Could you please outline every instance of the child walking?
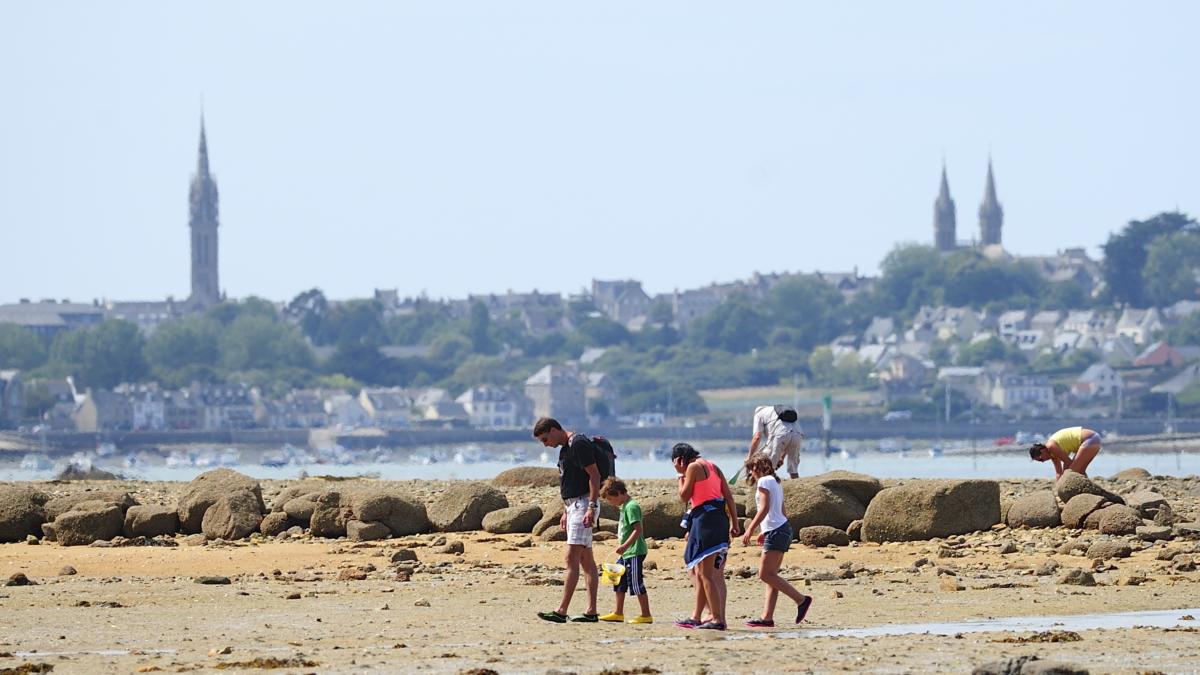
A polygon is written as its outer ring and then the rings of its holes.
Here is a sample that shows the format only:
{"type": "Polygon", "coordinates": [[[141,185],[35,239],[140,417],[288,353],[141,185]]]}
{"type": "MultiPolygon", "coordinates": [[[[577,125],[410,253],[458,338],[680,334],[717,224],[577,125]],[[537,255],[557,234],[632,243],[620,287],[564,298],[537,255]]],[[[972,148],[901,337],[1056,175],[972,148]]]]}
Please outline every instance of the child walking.
{"type": "Polygon", "coordinates": [[[814,598],[802,594],[778,573],[781,566],[784,553],[789,549],[793,535],[793,531],[783,511],[783,492],[775,472],[775,464],[765,453],[756,453],[745,462],[745,470],[756,482],[756,497],[757,511],[743,537],[743,544],[748,546],[755,527],[760,527],[761,533],[757,540],[763,544],[758,577],[766,585],[764,610],[761,617],[746,622],[747,626],[754,628],[773,627],[775,609],[778,596],[781,592],[797,603],[796,624],[803,622],[814,598]]]}
{"type": "Polygon", "coordinates": [[[644,584],[643,567],[647,552],[647,547],[643,534],[642,513],[640,505],[628,495],[626,484],[615,477],[608,477],[601,486],[600,496],[620,511],[618,526],[618,539],[620,543],[616,551],[626,569],[615,589],[615,611],[599,617],[601,621],[624,622],[624,604],[626,593],[637,596],[641,614],[628,620],[632,624],[646,624],[653,623],[649,605],[648,594],[644,584]]]}

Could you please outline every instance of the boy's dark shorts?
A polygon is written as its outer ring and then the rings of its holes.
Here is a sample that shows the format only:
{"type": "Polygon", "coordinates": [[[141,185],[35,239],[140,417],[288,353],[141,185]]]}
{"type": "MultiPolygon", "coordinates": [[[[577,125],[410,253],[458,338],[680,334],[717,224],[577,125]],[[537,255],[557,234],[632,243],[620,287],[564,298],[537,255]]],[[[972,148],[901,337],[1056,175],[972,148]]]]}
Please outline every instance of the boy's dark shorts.
{"type": "Polygon", "coordinates": [[[641,595],[646,593],[643,571],[646,555],[639,555],[633,557],[623,558],[620,562],[626,566],[626,570],[618,583],[614,588],[615,592],[633,595],[641,595]]]}
{"type": "Polygon", "coordinates": [[[763,551],[773,551],[788,552],[793,538],[793,531],[789,523],[785,523],[779,527],[766,533],[763,540],[763,551]]]}

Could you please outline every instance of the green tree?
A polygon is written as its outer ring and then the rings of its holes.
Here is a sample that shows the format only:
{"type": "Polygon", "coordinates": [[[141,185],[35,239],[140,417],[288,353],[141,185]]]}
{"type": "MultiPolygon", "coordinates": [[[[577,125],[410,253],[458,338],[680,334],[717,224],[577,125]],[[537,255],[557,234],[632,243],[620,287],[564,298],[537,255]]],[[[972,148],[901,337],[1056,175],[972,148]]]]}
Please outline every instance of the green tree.
{"type": "Polygon", "coordinates": [[[85,334],[80,376],[85,387],[111,388],[121,383],[133,383],[141,380],[149,373],[143,352],[145,342],[136,325],[122,320],[107,320],[88,330],[85,334]]]}
{"type": "Polygon", "coordinates": [[[688,334],[689,339],[700,345],[736,353],[744,353],[765,345],[765,335],[769,329],[767,315],[743,296],[735,295],[719,305],[709,314],[693,322],[688,334]]]}
{"type": "Polygon", "coordinates": [[[990,361],[1003,361],[1011,363],[1024,364],[1024,358],[1017,347],[1007,344],[994,335],[984,340],[963,345],[959,350],[957,362],[961,366],[981,366],[990,361]]]}
{"type": "Polygon", "coordinates": [[[1176,324],[1166,331],[1166,338],[1169,344],[1176,346],[1189,345],[1200,345],[1200,312],[1195,312],[1179,319],[1176,324]]]}
{"type": "Polygon", "coordinates": [[[1131,220],[1121,232],[1111,235],[1104,246],[1103,274],[1108,293],[1114,301],[1130,304],[1135,307],[1145,307],[1149,305],[1142,274],[1147,261],[1149,247],[1156,238],[1188,230],[1196,230],[1197,222],[1180,212],[1164,212],[1144,221],[1131,220]]]}
{"type": "Polygon", "coordinates": [[[36,335],[24,327],[14,324],[0,323],[0,369],[13,368],[23,370],[28,370],[42,365],[46,362],[48,355],[46,347],[36,335]]]}
{"type": "Polygon", "coordinates": [[[466,335],[471,344],[472,351],[477,354],[494,354],[497,350],[497,346],[491,330],[491,320],[489,310],[482,302],[477,300],[471,304],[466,335]]]}
{"type": "Polygon", "coordinates": [[[218,342],[220,353],[219,363],[224,372],[231,373],[255,370],[268,371],[286,368],[309,370],[313,368],[315,359],[311,349],[297,328],[274,319],[255,313],[249,313],[235,319],[220,335],[218,342]]]}
{"type": "Polygon", "coordinates": [[[1200,274],[1200,231],[1190,230],[1159,236],[1150,243],[1143,271],[1143,278],[1146,299],[1153,305],[1166,306],[1181,300],[1195,300],[1200,296],[1198,278],[1200,274]]]}
{"type": "Polygon", "coordinates": [[[321,289],[314,288],[297,295],[284,309],[284,313],[287,318],[298,325],[302,331],[314,344],[321,345],[331,344],[335,339],[328,325],[329,304],[321,289]]]}
{"type": "Polygon", "coordinates": [[[809,349],[822,342],[826,342],[839,334],[842,328],[839,324],[837,311],[843,303],[842,295],[828,283],[812,277],[796,277],[776,284],[768,293],[765,304],[776,325],[792,329],[796,346],[809,349]]]}
{"type": "Polygon", "coordinates": [[[193,380],[210,381],[214,378],[220,355],[219,344],[220,324],[206,316],[193,316],[185,319],[160,326],[147,341],[145,349],[146,359],[155,378],[169,386],[184,386],[193,380]]]}
{"type": "Polygon", "coordinates": [[[943,279],[940,254],[933,247],[913,244],[901,244],[887,254],[881,264],[881,275],[877,289],[881,304],[887,311],[915,312],[922,305],[940,304],[943,279]]]}

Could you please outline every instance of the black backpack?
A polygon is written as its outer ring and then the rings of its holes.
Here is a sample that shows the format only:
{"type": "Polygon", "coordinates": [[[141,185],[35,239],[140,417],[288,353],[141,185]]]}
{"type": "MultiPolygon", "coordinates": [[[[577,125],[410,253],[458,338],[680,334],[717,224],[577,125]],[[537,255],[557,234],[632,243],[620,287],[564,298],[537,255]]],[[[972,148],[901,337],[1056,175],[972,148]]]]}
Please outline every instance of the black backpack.
{"type": "Polygon", "coordinates": [[[603,436],[596,435],[591,438],[592,442],[599,451],[596,460],[597,468],[601,481],[615,474],[616,451],[610,442],[603,436]]]}
{"type": "Polygon", "coordinates": [[[798,413],[793,407],[786,405],[775,405],[774,410],[778,418],[785,423],[795,423],[798,419],[798,413]]]}

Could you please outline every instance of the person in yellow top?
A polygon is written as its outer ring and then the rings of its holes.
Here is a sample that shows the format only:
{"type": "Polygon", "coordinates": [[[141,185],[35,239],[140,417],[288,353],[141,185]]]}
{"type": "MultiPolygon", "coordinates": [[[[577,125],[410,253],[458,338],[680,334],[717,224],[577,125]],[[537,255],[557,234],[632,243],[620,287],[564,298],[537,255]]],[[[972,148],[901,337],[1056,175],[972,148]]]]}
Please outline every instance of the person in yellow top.
{"type": "Polygon", "coordinates": [[[1061,429],[1052,434],[1044,443],[1033,443],[1029,450],[1031,459],[1043,462],[1049,460],[1053,462],[1057,477],[1061,477],[1065,470],[1070,470],[1085,475],[1087,467],[1096,458],[1101,446],[1100,434],[1093,430],[1078,426],[1061,429]]]}

